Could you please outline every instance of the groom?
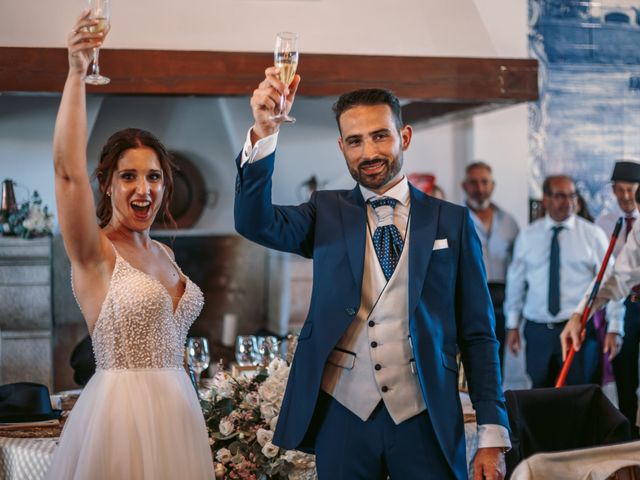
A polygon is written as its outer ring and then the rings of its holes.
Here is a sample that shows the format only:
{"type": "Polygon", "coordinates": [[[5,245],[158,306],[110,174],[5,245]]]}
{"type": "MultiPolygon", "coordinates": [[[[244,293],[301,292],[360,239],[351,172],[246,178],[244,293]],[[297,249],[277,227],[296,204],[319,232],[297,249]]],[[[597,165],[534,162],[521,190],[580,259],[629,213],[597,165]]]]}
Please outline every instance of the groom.
{"type": "Polygon", "coordinates": [[[429,197],[410,185],[402,171],[403,153],[411,144],[412,127],[402,124],[399,100],[386,90],[360,90],[341,95],[334,108],[340,134],[338,145],[357,184],[353,190],[317,191],[308,202],[298,206],[275,206],[271,200],[271,180],[274,169],[278,125],[269,119],[277,111],[281,92],[287,95],[287,112],[291,107],[300,79],[298,75],[287,89],[277,78],[277,68],[271,67],[250,100],[255,122],[237,162],[235,218],[237,232],[263,246],[314,258],[313,292],[308,316],[300,334],[274,438],[278,446],[315,452],[320,480],[387,479],[467,479],[463,419],[457,388],[456,351],[461,351],[479,427],[479,448],[474,461],[475,478],[501,479],[504,475],[504,448],[510,446],[502,390],[493,312],[484,274],[480,245],[467,209],[429,197]]]}

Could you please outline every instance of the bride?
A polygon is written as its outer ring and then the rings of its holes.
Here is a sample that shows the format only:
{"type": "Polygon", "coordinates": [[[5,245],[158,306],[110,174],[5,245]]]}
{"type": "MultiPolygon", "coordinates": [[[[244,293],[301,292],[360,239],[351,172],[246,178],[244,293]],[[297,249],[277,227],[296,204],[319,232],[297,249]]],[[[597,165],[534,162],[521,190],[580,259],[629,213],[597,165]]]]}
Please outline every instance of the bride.
{"type": "Polygon", "coordinates": [[[102,46],[104,34],[88,32],[88,27],[98,23],[85,12],[80,16],[68,38],[69,69],[56,122],[53,148],[56,196],[61,233],[71,263],[73,291],[87,323],[93,341],[97,370],[85,388],[67,420],[48,477],[55,480],[78,479],[107,480],[214,479],[213,463],[204,421],[196,394],[183,367],[183,349],[188,329],[204,305],[202,291],[178,269],[171,249],[149,238],[150,227],[159,212],[172,221],[167,207],[172,191],[171,159],[165,147],[149,132],[127,128],[113,134],[102,149],[96,173],[100,191],[96,210],[87,170],[86,147],[87,130],[84,77],[93,49],[102,46]]]}

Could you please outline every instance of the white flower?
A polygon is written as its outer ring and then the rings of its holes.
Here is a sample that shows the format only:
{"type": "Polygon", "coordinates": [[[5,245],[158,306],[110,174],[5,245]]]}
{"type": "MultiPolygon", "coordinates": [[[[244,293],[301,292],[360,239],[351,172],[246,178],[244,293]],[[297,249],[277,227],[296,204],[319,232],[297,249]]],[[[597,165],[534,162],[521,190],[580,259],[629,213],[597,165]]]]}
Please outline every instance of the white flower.
{"type": "Polygon", "coordinates": [[[294,469],[288,473],[288,480],[317,480],[317,474],[315,468],[307,468],[303,469],[294,469]]]}
{"type": "Polygon", "coordinates": [[[289,367],[286,362],[286,361],[280,358],[274,358],[270,363],[267,368],[268,373],[270,378],[274,378],[279,380],[283,380],[287,378],[289,374],[289,367]]]}
{"type": "Polygon", "coordinates": [[[233,423],[226,418],[224,418],[220,421],[219,426],[219,430],[222,435],[226,437],[232,434],[234,430],[234,426],[233,423]]]}
{"type": "Polygon", "coordinates": [[[244,402],[249,408],[253,408],[258,406],[260,402],[260,398],[257,392],[251,392],[245,397],[244,402]]]}
{"type": "Polygon", "coordinates": [[[282,391],[277,384],[275,384],[267,380],[262,383],[258,389],[258,392],[260,396],[264,401],[272,403],[280,402],[282,395],[282,391]]]}
{"type": "Polygon", "coordinates": [[[289,463],[293,465],[295,469],[304,469],[315,468],[315,456],[301,452],[292,450],[289,450],[284,453],[284,460],[289,463]]]}
{"type": "Polygon", "coordinates": [[[231,451],[225,448],[221,448],[223,449],[218,450],[216,454],[216,460],[217,460],[222,463],[225,464],[231,461],[232,457],[231,451]]]}
{"type": "Polygon", "coordinates": [[[270,430],[274,431],[275,433],[277,423],[279,416],[277,415],[271,419],[270,424],[270,430]]]}
{"type": "Polygon", "coordinates": [[[264,447],[265,445],[266,444],[271,442],[274,433],[271,431],[260,428],[256,433],[257,440],[260,446],[264,447]]]}
{"type": "Polygon", "coordinates": [[[277,415],[278,415],[279,411],[278,407],[271,403],[263,402],[260,406],[260,411],[263,418],[268,422],[277,415]]]}
{"type": "Polygon", "coordinates": [[[40,204],[32,203],[29,207],[29,211],[27,216],[22,223],[22,226],[29,231],[36,233],[45,233],[50,231],[53,225],[53,222],[51,214],[45,212],[40,204]]]}
{"type": "Polygon", "coordinates": [[[288,480],[317,480],[317,474],[315,468],[307,468],[303,469],[294,469],[288,473],[288,480]]]}
{"type": "Polygon", "coordinates": [[[262,453],[268,458],[272,458],[274,457],[278,454],[279,448],[271,443],[272,442],[267,442],[262,449],[262,453]]]}
{"type": "Polygon", "coordinates": [[[223,398],[229,398],[233,397],[235,389],[233,378],[227,373],[223,371],[218,371],[214,377],[212,383],[212,387],[215,391],[217,395],[223,398]]]}

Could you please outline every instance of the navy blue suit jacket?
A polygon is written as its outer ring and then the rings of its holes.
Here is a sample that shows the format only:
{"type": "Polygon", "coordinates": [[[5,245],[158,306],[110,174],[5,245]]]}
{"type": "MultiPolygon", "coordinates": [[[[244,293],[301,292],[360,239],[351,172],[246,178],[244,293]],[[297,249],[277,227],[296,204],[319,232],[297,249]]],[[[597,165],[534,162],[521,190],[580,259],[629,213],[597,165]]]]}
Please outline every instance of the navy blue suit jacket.
{"type": "MultiPolygon", "coordinates": [[[[440,445],[457,478],[467,478],[466,467],[463,420],[457,385],[456,351],[460,350],[478,423],[508,425],[501,385],[497,343],[494,332],[494,316],[485,277],[480,244],[467,209],[426,195],[410,185],[409,300],[409,326],[422,392],[440,445]],[[433,250],[435,239],[447,239],[448,248],[433,250]]],[[[238,169],[235,204],[235,225],[238,232],[247,238],[268,248],[295,253],[313,259],[313,287],[309,313],[300,334],[273,442],[287,449],[313,449],[312,440],[305,436],[311,423],[319,393],[325,364],[329,354],[354,318],[360,305],[367,223],[366,205],[358,186],[351,190],[317,191],[307,203],[296,206],[275,206],[271,200],[271,181],[276,153],[238,169]]]]}

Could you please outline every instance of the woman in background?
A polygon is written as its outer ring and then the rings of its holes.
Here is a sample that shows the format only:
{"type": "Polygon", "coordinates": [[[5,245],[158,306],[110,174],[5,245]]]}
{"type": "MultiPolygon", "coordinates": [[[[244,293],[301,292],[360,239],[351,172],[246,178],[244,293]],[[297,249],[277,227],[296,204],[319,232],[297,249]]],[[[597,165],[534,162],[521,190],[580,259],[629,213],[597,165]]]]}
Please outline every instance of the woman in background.
{"type": "Polygon", "coordinates": [[[203,295],[199,288],[181,272],[170,249],[150,238],[149,230],[159,211],[170,218],[167,206],[172,190],[171,155],[151,133],[136,129],[122,130],[111,136],[102,150],[96,173],[100,188],[97,214],[87,170],[86,146],[87,130],[84,77],[94,48],[100,47],[104,40],[104,33],[90,33],[88,28],[98,23],[83,12],[68,38],[69,69],[56,122],[53,145],[56,197],[61,232],[71,264],[73,290],[92,337],[97,369],[85,388],[67,420],[48,477],[55,480],[76,479],[146,479],[214,479],[213,463],[205,425],[197,396],[183,367],[183,350],[187,332],[203,306],[203,295]]]}

